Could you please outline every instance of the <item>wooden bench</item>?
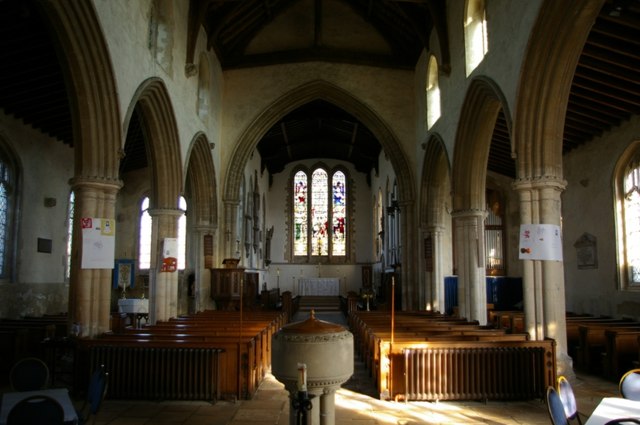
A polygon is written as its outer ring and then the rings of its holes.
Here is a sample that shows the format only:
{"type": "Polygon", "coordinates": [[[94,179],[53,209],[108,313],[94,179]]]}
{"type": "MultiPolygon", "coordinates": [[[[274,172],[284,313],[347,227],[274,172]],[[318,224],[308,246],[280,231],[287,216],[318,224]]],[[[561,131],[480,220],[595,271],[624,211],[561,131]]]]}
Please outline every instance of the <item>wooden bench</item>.
{"type": "Polygon", "coordinates": [[[593,323],[584,322],[578,326],[579,338],[579,343],[577,349],[577,367],[595,374],[601,374],[603,371],[603,357],[606,350],[606,342],[605,331],[608,329],[626,328],[633,329],[640,329],[640,323],[631,321],[625,321],[621,322],[591,322],[593,323]]]}
{"type": "Polygon", "coordinates": [[[625,327],[627,328],[610,328],[605,330],[605,341],[604,376],[618,383],[624,373],[633,368],[638,367],[633,363],[639,361],[640,351],[640,329],[625,327]]]}

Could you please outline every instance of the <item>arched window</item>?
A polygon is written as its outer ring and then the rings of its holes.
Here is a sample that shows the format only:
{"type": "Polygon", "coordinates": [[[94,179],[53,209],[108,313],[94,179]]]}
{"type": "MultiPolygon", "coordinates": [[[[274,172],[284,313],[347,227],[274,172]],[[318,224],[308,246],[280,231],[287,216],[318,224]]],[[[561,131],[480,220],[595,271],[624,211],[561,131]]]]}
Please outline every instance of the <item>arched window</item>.
{"type": "Polygon", "coordinates": [[[485,0],[467,0],[465,11],[464,33],[465,37],[465,54],[466,76],[470,75],[480,63],[488,52],[488,46],[487,25],[485,7],[485,0]]]}
{"type": "Polygon", "coordinates": [[[441,103],[438,74],[438,65],[435,56],[431,55],[429,61],[427,72],[426,93],[427,117],[427,129],[430,129],[440,117],[441,113],[441,103]]]}
{"type": "Polygon", "coordinates": [[[178,224],[178,270],[184,270],[186,266],[186,246],[187,224],[187,203],[185,198],[181,195],[179,202],[179,207],[183,212],[179,219],[178,224]]]}
{"type": "Polygon", "coordinates": [[[65,260],[65,279],[67,282],[70,278],[71,266],[71,262],[73,231],[74,208],[75,204],[75,193],[71,191],[69,196],[67,214],[67,242],[65,260]]]}
{"type": "Polygon", "coordinates": [[[138,268],[141,270],[146,270],[150,269],[151,259],[151,248],[152,226],[152,218],[149,212],[149,205],[150,201],[148,196],[142,200],[140,209],[139,230],[138,268]]]}
{"type": "MultiPolygon", "coordinates": [[[[152,217],[149,213],[149,198],[145,197],[142,201],[140,210],[139,233],[138,269],[142,270],[150,269],[151,263],[152,221],[152,217]]],[[[184,270],[186,266],[186,245],[187,223],[186,213],[187,209],[187,203],[185,198],[181,196],[179,202],[179,207],[183,212],[178,221],[178,270],[184,270]]]]}
{"type": "Polygon", "coordinates": [[[303,170],[298,171],[293,175],[292,190],[293,256],[300,260],[311,257],[346,257],[348,249],[348,198],[347,175],[341,170],[329,172],[323,168],[319,167],[310,172],[303,170]]]}
{"type": "Polygon", "coordinates": [[[617,225],[618,263],[621,288],[640,290],[640,141],[631,144],[619,162],[616,169],[616,187],[617,225]]]}
{"type": "Polygon", "coordinates": [[[12,246],[14,227],[14,217],[16,206],[16,198],[17,194],[16,181],[16,171],[7,153],[0,149],[0,279],[12,279],[12,273],[13,251],[12,246]]]}

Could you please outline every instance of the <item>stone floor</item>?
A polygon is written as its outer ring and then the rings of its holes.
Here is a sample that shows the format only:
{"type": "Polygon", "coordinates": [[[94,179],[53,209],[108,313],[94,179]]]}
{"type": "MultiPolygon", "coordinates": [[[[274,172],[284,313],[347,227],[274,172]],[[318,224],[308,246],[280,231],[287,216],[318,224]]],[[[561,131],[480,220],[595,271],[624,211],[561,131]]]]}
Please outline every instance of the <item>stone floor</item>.
{"type": "MultiPolygon", "coordinates": [[[[356,360],[354,375],[336,395],[336,425],[431,424],[551,424],[545,403],[540,400],[517,402],[388,402],[375,399],[375,388],[372,380],[360,362],[356,360]]],[[[235,402],[222,401],[213,405],[205,402],[153,402],[110,400],[105,401],[95,423],[103,425],[179,424],[200,425],[260,425],[289,424],[289,408],[288,395],[283,386],[269,373],[252,399],[235,402]]],[[[588,417],[602,398],[618,395],[617,384],[586,374],[578,374],[572,384],[583,420],[588,417]]],[[[317,319],[335,321],[337,317],[332,317],[316,314],[317,319]]]]}

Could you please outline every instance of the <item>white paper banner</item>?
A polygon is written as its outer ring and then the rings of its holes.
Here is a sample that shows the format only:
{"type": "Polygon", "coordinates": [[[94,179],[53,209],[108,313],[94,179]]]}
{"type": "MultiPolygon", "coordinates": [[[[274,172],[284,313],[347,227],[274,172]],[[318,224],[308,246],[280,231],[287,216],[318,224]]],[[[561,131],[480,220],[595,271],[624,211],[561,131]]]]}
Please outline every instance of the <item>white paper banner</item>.
{"type": "Polygon", "coordinates": [[[115,220],[109,219],[87,217],[81,219],[82,233],[82,252],[81,269],[114,269],[115,239],[115,220]]]}
{"type": "Polygon", "coordinates": [[[544,224],[524,224],[520,226],[519,259],[526,260],[542,260],[563,261],[560,227],[558,225],[544,224]]]}
{"type": "Polygon", "coordinates": [[[163,240],[162,263],[160,272],[173,272],[177,271],[178,244],[177,238],[166,238],[163,240]]]}

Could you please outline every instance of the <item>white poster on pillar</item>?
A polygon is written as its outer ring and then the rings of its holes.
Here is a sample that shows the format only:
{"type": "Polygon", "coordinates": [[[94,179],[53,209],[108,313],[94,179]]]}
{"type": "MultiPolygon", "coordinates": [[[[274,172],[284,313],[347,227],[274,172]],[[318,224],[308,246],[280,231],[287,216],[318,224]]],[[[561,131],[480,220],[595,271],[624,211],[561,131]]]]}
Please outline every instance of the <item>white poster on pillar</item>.
{"type": "Polygon", "coordinates": [[[558,225],[546,224],[524,224],[520,226],[519,259],[524,260],[541,260],[562,261],[562,248],[560,227],[558,225]]]}
{"type": "Polygon", "coordinates": [[[81,218],[82,234],[82,250],[81,269],[114,269],[115,237],[115,220],[102,218],[89,217],[81,218]]]}
{"type": "Polygon", "coordinates": [[[160,272],[173,272],[177,271],[178,243],[177,238],[166,238],[163,240],[162,257],[162,262],[160,272]]]}

